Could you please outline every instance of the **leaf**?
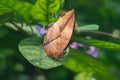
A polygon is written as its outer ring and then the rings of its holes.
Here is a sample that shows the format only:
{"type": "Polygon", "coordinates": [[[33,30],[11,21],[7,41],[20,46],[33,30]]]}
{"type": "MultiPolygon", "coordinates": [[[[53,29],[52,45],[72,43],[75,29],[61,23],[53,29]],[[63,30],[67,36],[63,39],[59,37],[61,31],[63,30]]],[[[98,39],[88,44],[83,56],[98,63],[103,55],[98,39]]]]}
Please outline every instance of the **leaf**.
{"type": "Polygon", "coordinates": [[[37,1],[31,12],[32,15],[34,19],[39,20],[40,23],[42,24],[46,24],[46,25],[50,23],[55,21],[57,19],[53,17],[52,18],[52,14],[58,13],[56,12],[59,10],[60,6],[60,0],[37,0],[37,1]]]}
{"type": "Polygon", "coordinates": [[[74,28],[77,30],[98,30],[99,28],[99,26],[95,24],[89,24],[91,25],[87,25],[74,28]]]}
{"type": "Polygon", "coordinates": [[[98,79],[96,80],[112,80],[111,76],[106,66],[96,59],[92,57],[91,56],[81,52],[80,50],[76,50],[70,49],[69,53],[70,51],[70,53],[67,58],[66,62],[65,62],[64,66],[71,70],[75,72],[86,72],[90,74],[92,74],[90,75],[96,78],[98,79]]]}
{"type": "MultiPolygon", "coordinates": [[[[27,25],[26,23],[21,24],[19,23],[13,23],[15,24],[24,31],[29,34],[37,36],[40,36],[40,33],[36,30],[35,26],[31,25],[27,25]]],[[[10,28],[14,30],[18,31],[18,27],[17,29],[16,26],[9,22],[6,22],[5,25],[10,28]]]]}
{"type": "Polygon", "coordinates": [[[2,26],[5,22],[12,21],[13,18],[12,13],[6,13],[2,15],[0,15],[0,26],[2,26]]]}
{"type": "Polygon", "coordinates": [[[82,43],[89,46],[94,46],[107,49],[116,50],[120,50],[120,45],[115,43],[103,41],[102,40],[88,39],[87,39],[75,37],[71,40],[82,43]]]}
{"type": "Polygon", "coordinates": [[[31,63],[36,66],[40,68],[47,69],[53,68],[59,66],[63,64],[65,60],[67,55],[69,54],[67,53],[62,57],[58,59],[53,59],[47,56],[46,55],[43,48],[39,46],[43,45],[41,44],[42,40],[41,42],[42,39],[39,37],[29,37],[31,38],[27,38],[23,40],[19,43],[19,47],[18,45],[20,51],[25,58],[31,63]]]}
{"type": "Polygon", "coordinates": [[[92,80],[91,77],[92,79],[92,75],[89,73],[85,72],[81,72],[79,73],[75,76],[74,80],[81,80],[79,79],[84,80],[92,80]]]}
{"type": "Polygon", "coordinates": [[[11,12],[15,14],[14,16],[14,18],[16,14],[16,17],[20,17],[19,16],[23,18],[24,20],[29,21],[31,20],[29,20],[30,18],[30,12],[32,8],[32,4],[25,2],[17,0],[0,0],[0,15],[4,15],[3,14],[11,12]]]}
{"type": "Polygon", "coordinates": [[[7,1],[8,0],[0,0],[0,15],[2,15],[6,13],[11,12],[13,10],[11,8],[6,6],[6,3],[7,5],[11,3],[7,3],[7,1]]]}

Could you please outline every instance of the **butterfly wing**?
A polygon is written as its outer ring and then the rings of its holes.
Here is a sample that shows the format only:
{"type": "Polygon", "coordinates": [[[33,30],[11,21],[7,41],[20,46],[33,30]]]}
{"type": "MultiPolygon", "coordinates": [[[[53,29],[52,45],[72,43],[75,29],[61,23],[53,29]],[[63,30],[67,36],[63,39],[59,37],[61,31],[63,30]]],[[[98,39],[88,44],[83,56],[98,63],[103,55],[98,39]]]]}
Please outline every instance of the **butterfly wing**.
{"type": "Polygon", "coordinates": [[[58,58],[62,56],[63,55],[63,51],[67,46],[71,38],[74,26],[74,10],[70,10],[72,11],[68,11],[64,16],[60,17],[56,23],[54,23],[51,27],[50,26],[46,32],[46,34],[44,38],[44,42],[45,46],[44,44],[44,49],[47,55],[53,58],[58,58]]]}

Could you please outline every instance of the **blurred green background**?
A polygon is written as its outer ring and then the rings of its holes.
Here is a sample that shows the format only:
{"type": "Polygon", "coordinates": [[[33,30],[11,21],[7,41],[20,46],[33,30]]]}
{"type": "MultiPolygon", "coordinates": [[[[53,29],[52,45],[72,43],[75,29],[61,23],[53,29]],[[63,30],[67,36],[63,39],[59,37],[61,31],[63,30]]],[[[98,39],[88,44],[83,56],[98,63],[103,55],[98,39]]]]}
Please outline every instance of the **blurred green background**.
{"type": "MultiPolygon", "coordinates": [[[[0,28],[0,80],[74,80],[75,73],[68,69],[63,66],[59,66],[59,67],[53,69],[47,70],[40,69],[34,66],[27,61],[22,55],[19,51],[17,46],[18,46],[19,41],[23,39],[25,36],[19,32],[13,30],[9,28],[2,25],[0,28]]],[[[120,0],[65,0],[63,8],[65,10],[75,9],[76,19],[77,22],[79,22],[78,24],[79,26],[87,24],[98,24],[100,27],[100,31],[102,31],[113,34],[114,33],[115,35],[120,37],[120,0]]],[[[104,49],[100,49],[98,59],[102,61],[107,66],[115,80],[119,80],[120,78],[120,51],[108,50],[104,49]]],[[[81,37],[90,36],[93,38],[97,39],[101,39],[101,40],[114,42],[120,44],[120,41],[110,37],[102,35],[89,33],[81,33],[81,37]]],[[[23,0],[33,3],[37,0],[23,0]]],[[[0,19],[4,18],[3,15],[0,19]]]]}

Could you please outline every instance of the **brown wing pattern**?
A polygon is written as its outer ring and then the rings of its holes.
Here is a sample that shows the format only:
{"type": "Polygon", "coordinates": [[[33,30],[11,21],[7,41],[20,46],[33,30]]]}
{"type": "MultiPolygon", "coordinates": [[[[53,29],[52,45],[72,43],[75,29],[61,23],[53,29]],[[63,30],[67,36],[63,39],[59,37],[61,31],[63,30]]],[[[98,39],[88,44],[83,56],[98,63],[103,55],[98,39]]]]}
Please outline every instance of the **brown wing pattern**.
{"type": "Polygon", "coordinates": [[[74,10],[71,10],[69,11],[63,16],[59,18],[57,22],[52,25],[52,26],[47,29],[46,34],[44,38],[44,40],[43,44],[45,44],[44,47],[44,49],[47,55],[51,57],[56,59],[62,56],[63,56],[64,53],[63,52],[64,50],[67,46],[72,36],[72,34],[74,26],[74,10]]]}

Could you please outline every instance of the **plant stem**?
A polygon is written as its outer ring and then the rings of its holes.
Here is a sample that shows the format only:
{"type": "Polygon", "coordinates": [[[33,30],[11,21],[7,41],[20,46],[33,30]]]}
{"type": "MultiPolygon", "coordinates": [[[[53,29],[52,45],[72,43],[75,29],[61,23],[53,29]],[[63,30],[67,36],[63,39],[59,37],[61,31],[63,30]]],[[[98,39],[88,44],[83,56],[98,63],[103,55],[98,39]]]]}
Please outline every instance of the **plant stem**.
{"type": "Polygon", "coordinates": [[[109,36],[114,38],[120,40],[120,37],[118,37],[108,33],[100,31],[96,31],[88,30],[82,30],[78,32],[85,32],[98,34],[109,36]]]}

